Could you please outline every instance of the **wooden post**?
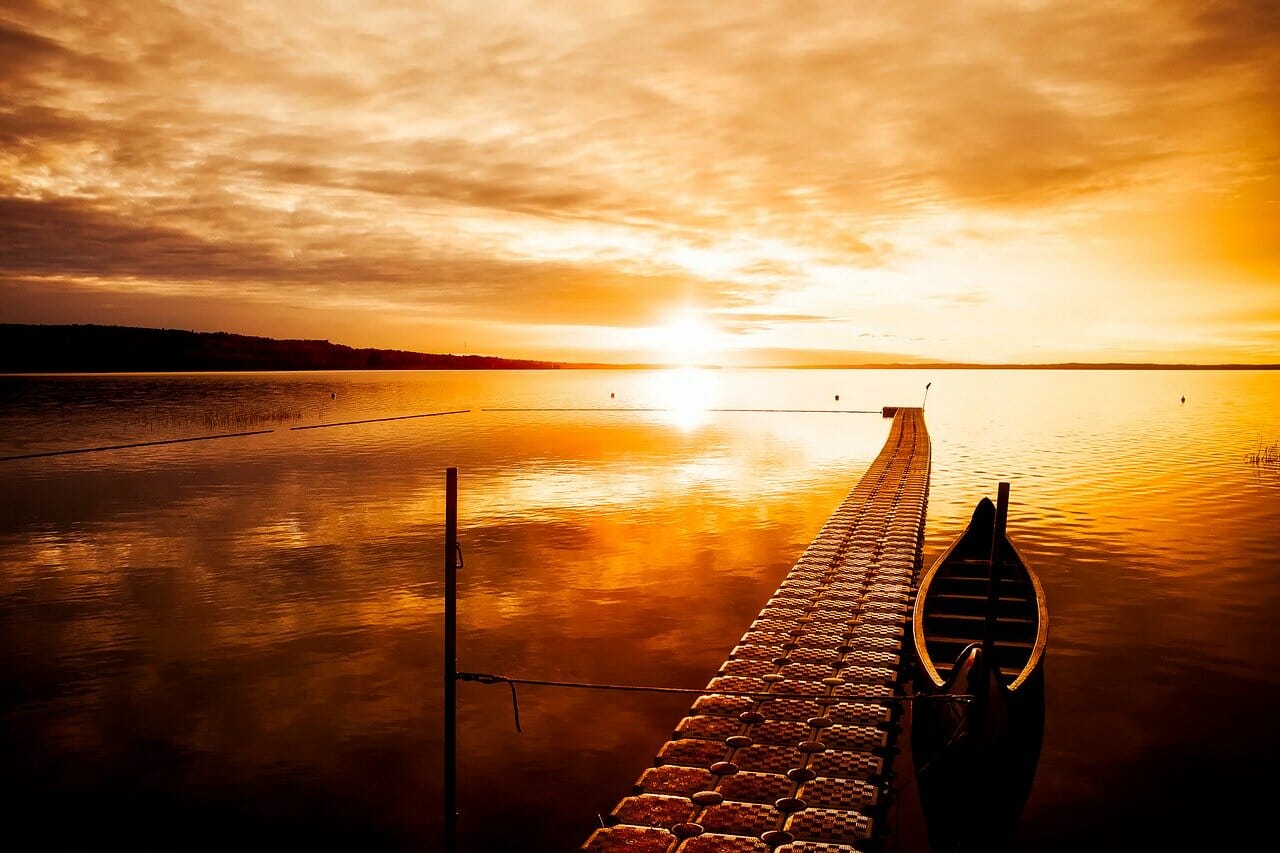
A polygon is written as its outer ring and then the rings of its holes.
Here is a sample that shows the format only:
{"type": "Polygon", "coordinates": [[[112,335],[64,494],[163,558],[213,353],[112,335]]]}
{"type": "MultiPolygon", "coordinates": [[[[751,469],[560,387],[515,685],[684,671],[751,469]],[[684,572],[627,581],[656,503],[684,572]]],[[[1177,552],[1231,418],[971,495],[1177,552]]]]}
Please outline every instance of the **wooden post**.
{"type": "Polygon", "coordinates": [[[1009,500],[1009,482],[1000,482],[998,489],[998,497],[989,560],[988,590],[982,644],[982,654],[985,664],[995,670],[994,646],[999,603],[1001,578],[1005,550],[1004,546],[1009,500]]]}
{"type": "Polygon", "coordinates": [[[444,550],[445,587],[444,606],[444,851],[454,853],[457,848],[457,802],[456,779],[457,746],[456,739],[457,687],[456,613],[457,573],[457,467],[449,467],[446,473],[446,530],[444,550]]]}

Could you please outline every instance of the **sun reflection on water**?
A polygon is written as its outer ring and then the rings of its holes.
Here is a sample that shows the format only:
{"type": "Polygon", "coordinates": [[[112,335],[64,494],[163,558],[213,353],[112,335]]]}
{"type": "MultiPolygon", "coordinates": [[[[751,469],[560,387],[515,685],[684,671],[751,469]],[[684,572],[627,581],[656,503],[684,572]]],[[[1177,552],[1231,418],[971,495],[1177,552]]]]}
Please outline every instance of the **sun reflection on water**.
{"type": "Polygon", "coordinates": [[[655,371],[648,377],[644,391],[645,395],[660,412],[662,422],[676,426],[684,432],[690,432],[708,423],[711,418],[711,410],[717,406],[721,389],[713,370],[693,367],[682,367],[655,371]]]}

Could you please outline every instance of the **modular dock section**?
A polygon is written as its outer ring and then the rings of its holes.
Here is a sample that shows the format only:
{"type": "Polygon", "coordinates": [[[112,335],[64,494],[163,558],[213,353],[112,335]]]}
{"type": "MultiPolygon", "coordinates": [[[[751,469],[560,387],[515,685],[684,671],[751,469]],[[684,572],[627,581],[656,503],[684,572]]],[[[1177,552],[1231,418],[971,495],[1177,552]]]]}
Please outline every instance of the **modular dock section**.
{"type": "Polygon", "coordinates": [[[902,696],[909,655],[905,645],[914,584],[919,572],[930,474],[930,444],[921,408],[897,408],[884,448],[798,560],[664,745],[611,815],[611,824],[594,831],[579,849],[593,853],[847,853],[871,849],[884,838],[882,823],[888,806],[886,773],[891,767],[905,703],[889,697],[902,696]]]}

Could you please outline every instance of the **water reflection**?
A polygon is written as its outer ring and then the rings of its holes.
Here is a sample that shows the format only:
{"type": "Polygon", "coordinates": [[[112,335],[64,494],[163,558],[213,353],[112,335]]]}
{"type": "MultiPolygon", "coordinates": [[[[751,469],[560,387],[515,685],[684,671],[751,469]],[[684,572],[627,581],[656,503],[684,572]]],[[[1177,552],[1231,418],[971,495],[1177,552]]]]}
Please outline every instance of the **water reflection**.
{"type": "MultiPolygon", "coordinates": [[[[246,398],[320,422],[469,407],[470,414],[0,464],[0,683],[4,698],[0,745],[12,763],[1,794],[13,847],[210,847],[301,842],[364,848],[429,847],[439,825],[440,584],[444,468],[459,466],[464,549],[460,635],[462,667],[562,679],[702,686],[799,554],[881,447],[888,424],[877,415],[711,411],[735,408],[824,409],[914,405],[932,380],[926,416],[934,447],[925,559],[936,557],[1001,478],[1014,482],[1010,527],[1047,585],[1052,620],[1045,749],[1024,821],[1027,849],[1126,848],[1117,839],[1158,838],[1183,789],[1204,787],[1201,771],[1226,779],[1278,745],[1261,720],[1280,690],[1277,490],[1241,459],[1272,431],[1280,394],[1276,374],[666,370],[661,372],[443,373],[108,378],[6,379],[0,443],[8,451],[53,449],[107,436],[141,441],[246,398]],[[594,412],[485,412],[483,407],[597,408],[594,412]],[[1223,741],[1224,726],[1257,733],[1247,745],[1223,741]],[[1117,798],[1131,806],[1122,816],[1103,807],[1117,798]]],[[[531,689],[520,695],[525,734],[514,734],[506,695],[471,684],[461,690],[462,828],[472,849],[572,850],[625,793],[688,705],[678,697],[610,697],[531,689]]]]}
{"type": "Polygon", "coordinates": [[[707,423],[710,419],[709,409],[717,407],[720,387],[713,370],[691,367],[681,367],[649,372],[643,391],[646,397],[662,401],[662,420],[688,432],[707,423]]]}

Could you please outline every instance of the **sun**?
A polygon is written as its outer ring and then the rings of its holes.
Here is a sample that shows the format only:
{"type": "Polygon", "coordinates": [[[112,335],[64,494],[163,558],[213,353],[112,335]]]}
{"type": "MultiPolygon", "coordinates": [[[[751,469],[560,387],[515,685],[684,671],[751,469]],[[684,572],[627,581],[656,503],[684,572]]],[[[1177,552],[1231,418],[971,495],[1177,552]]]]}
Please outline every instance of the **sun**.
{"type": "Polygon", "coordinates": [[[687,367],[709,365],[722,350],[720,332],[695,313],[687,312],[678,315],[665,324],[652,329],[650,348],[661,363],[674,366],[687,367]]]}

